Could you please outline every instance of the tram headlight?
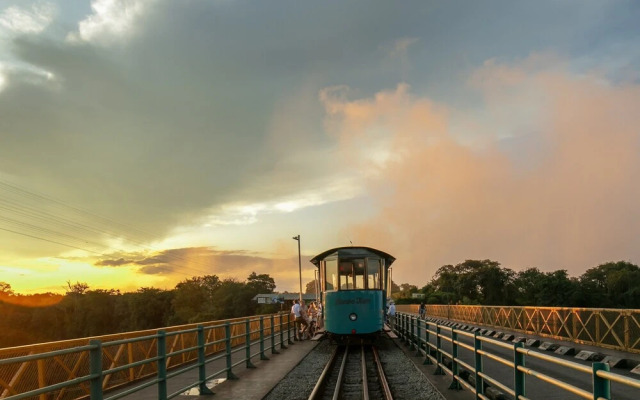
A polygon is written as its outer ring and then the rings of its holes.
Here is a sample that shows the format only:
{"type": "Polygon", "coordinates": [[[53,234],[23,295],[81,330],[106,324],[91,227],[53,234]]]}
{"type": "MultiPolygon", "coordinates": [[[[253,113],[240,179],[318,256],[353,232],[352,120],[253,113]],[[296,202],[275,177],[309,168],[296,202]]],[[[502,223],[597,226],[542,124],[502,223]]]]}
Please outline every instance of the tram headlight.
{"type": "Polygon", "coordinates": [[[349,319],[352,321],[356,321],[357,319],[357,315],[356,313],[352,313],[349,315],[349,319]]]}

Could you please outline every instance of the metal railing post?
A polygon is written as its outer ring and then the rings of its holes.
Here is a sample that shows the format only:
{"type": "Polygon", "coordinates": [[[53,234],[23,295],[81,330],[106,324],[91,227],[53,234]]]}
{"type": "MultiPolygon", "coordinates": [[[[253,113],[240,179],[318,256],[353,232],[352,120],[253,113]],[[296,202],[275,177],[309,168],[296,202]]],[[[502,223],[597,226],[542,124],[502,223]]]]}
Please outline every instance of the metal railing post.
{"type": "MultiPolygon", "coordinates": [[[[46,369],[45,365],[44,360],[40,359],[36,361],[37,368],[38,382],[38,386],[39,388],[43,388],[48,385],[46,385],[46,369]]],[[[39,395],[39,400],[47,400],[47,396],[44,394],[39,395]]],[[[1,394],[0,392],[0,396],[5,395],[6,393],[5,394],[6,388],[1,394]]]]}
{"type": "Polygon", "coordinates": [[[280,343],[281,349],[287,349],[287,347],[285,344],[284,340],[284,336],[283,327],[284,327],[283,320],[283,314],[281,313],[280,312],[279,317],[280,343]]]}
{"type": "Polygon", "coordinates": [[[414,323],[414,318],[411,314],[411,316],[409,316],[410,320],[410,332],[409,336],[410,340],[410,346],[409,350],[411,351],[415,349],[414,342],[415,338],[414,323]]]}
{"type": "Polygon", "coordinates": [[[287,313],[287,333],[288,343],[289,345],[294,344],[294,343],[291,338],[291,314],[289,313],[287,313]]]}
{"type": "Polygon", "coordinates": [[[264,351],[264,317],[260,315],[260,359],[263,360],[269,360],[269,358],[265,356],[264,351]]]}
{"type": "Polygon", "coordinates": [[[599,370],[603,370],[608,372],[610,369],[609,364],[600,362],[596,362],[592,364],[593,372],[593,399],[596,400],[602,398],[610,400],[611,398],[611,384],[609,379],[600,377],[596,374],[599,370]]]}
{"type": "Polygon", "coordinates": [[[407,336],[407,319],[405,314],[402,314],[401,317],[401,324],[402,338],[406,345],[408,339],[407,336]]]}
{"type": "Polygon", "coordinates": [[[250,324],[250,320],[251,319],[247,318],[245,324],[245,337],[246,359],[246,368],[256,368],[251,362],[251,337],[250,324]]]}
{"type": "MultiPolygon", "coordinates": [[[[631,341],[630,320],[631,318],[630,311],[626,311],[625,310],[623,319],[624,325],[624,349],[625,351],[629,351],[630,346],[632,345],[631,341]]],[[[574,339],[575,339],[577,335],[574,335],[574,339]]]]}
{"type": "Polygon", "coordinates": [[[157,366],[158,392],[158,400],[167,400],[167,384],[166,377],[167,373],[166,368],[166,332],[163,330],[159,330],[157,333],[158,337],[157,340],[157,353],[158,357],[157,366]]]}
{"type": "Polygon", "coordinates": [[[391,315],[389,318],[389,319],[392,324],[392,331],[397,334],[399,333],[399,324],[398,320],[397,315],[391,315]]]}
{"type": "Polygon", "coordinates": [[[273,313],[270,317],[270,321],[271,323],[270,327],[271,345],[271,353],[274,354],[278,354],[280,353],[276,350],[275,341],[274,321],[274,317],[273,313]]]}
{"type": "Polygon", "coordinates": [[[429,339],[430,337],[429,323],[425,321],[425,359],[423,363],[423,365],[431,365],[433,364],[430,358],[430,356],[431,348],[429,339]]]}
{"type": "Polygon", "coordinates": [[[90,390],[91,400],[102,400],[103,396],[102,385],[103,380],[102,375],[102,344],[100,340],[91,340],[89,344],[96,347],[90,350],[90,373],[91,377],[90,384],[90,390]]]}
{"type": "Polygon", "coordinates": [[[226,359],[227,379],[231,380],[238,379],[232,372],[232,364],[231,341],[231,329],[230,322],[226,322],[225,327],[225,341],[226,355],[226,359]]]}
{"type": "Polygon", "coordinates": [[[477,352],[482,349],[482,342],[478,336],[478,332],[474,332],[474,347],[475,369],[475,379],[476,399],[482,399],[481,395],[484,396],[484,380],[480,375],[483,371],[483,362],[482,355],[477,352]]]}
{"type": "Polygon", "coordinates": [[[422,342],[422,338],[420,326],[421,324],[421,320],[419,319],[417,319],[417,343],[416,356],[421,356],[422,342]]]}
{"type": "Polygon", "coordinates": [[[445,373],[441,367],[442,363],[441,342],[441,329],[439,324],[436,324],[436,365],[437,363],[435,372],[434,370],[434,375],[444,375],[445,373]]]}
{"type": "Polygon", "coordinates": [[[519,370],[518,367],[522,366],[523,368],[525,365],[525,355],[517,350],[524,347],[523,343],[519,342],[514,344],[514,384],[515,398],[517,399],[521,396],[525,396],[525,373],[519,370]]]}
{"type": "Polygon", "coordinates": [[[458,361],[457,363],[458,353],[458,344],[456,343],[458,339],[458,335],[453,328],[451,332],[452,354],[452,371],[453,375],[452,376],[453,380],[448,389],[461,390],[462,388],[459,382],[456,378],[457,378],[459,374],[458,361]]]}
{"type": "Polygon", "coordinates": [[[404,318],[405,323],[404,326],[405,335],[404,337],[406,346],[410,344],[410,328],[409,330],[410,324],[410,319],[408,315],[406,314],[405,313],[404,318]]]}
{"type": "Polygon", "coordinates": [[[198,325],[197,330],[198,361],[198,367],[199,389],[200,395],[209,395],[214,394],[206,385],[206,375],[205,352],[205,338],[204,329],[202,325],[198,325]]]}

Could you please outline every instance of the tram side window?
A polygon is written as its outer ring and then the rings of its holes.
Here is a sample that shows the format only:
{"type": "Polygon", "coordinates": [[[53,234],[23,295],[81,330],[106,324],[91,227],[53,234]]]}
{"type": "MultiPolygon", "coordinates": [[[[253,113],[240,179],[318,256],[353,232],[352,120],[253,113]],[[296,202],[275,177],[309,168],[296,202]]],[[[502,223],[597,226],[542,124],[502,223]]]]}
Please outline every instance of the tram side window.
{"type": "Polygon", "coordinates": [[[367,259],[367,285],[368,289],[381,289],[381,269],[380,260],[376,259],[367,259]]]}
{"type": "Polygon", "coordinates": [[[325,271],[326,275],[325,282],[325,290],[328,291],[337,290],[338,286],[338,269],[337,258],[332,260],[326,260],[325,265],[325,271]]]}

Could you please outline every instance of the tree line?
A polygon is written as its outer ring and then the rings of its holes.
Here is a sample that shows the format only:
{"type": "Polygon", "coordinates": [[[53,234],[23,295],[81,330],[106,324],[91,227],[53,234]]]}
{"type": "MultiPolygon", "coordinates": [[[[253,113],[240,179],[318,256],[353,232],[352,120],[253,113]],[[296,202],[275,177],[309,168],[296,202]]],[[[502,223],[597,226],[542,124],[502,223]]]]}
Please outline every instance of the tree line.
{"type": "MultiPolygon", "coordinates": [[[[85,282],[67,283],[66,294],[47,293],[30,295],[15,294],[8,283],[0,282],[0,347],[5,347],[156,328],[276,312],[281,310],[282,305],[259,304],[251,299],[258,293],[273,293],[276,286],[274,279],[267,274],[257,274],[253,271],[243,283],[234,279],[221,280],[215,275],[195,277],[180,282],[171,290],[143,287],[134,292],[121,293],[117,290],[91,289],[85,282]]],[[[640,267],[624,261],[606,263],[590,269],[578,277],[570,277],[565,269],[545,273],[534,267],[516,272],[491,260],[467,260],[459,264],[442,266],[438,269],[429,283],[421,288],[405,283],[398,285],[392,283],[392,296],[399,303],[458,304],[615,308],[640,308],[640,267]],[[423,299],[412,298],[413,294],[423,294],[423,299]]],[[[315,281],[309,281],[304,289],[308,293],[315,293],[315,281]]]]}
{"type": "Polygon", "coordinates": [[[85,282],[68,283],[65,295],[50,293],[29,295],[15,294],[8,283],[0,282],[0,347],[5,347],[148,329],[276,312],[280,310],[280,305],[259,304],[251,299],[258,293],[272,293],[276,286],[274,279],[267,274],[257,274],[253,271],[243,283],[234,279],[221,280],[217,275],[209,275],[187,279],[179,283],[171,290],[143,287],[134,292],[121,293],[117,290],[91,289],[85,282]]]}
{"type": "Polygon", "coordinates": [[[467,260],[459,264],[442,266],[438,269],[429,283],[420,289],[413,285],[405,284],[400,285],[394,295],[398,303],[414,303],[422,301],[428,304],[460,304],[483,305],[535,306],[606,308],[640,308],[640,267],[627,261],[608,262],[589,269],[578,277],[569,277],[567,270],[562,269],[550,272],[544,272],[535,267],[516,272],[511,269],[503,267],[498,262],[490,260],[467,260]],[[416,299],[411,296],[415,293],[423,294],[423,299],[416,299]]]}

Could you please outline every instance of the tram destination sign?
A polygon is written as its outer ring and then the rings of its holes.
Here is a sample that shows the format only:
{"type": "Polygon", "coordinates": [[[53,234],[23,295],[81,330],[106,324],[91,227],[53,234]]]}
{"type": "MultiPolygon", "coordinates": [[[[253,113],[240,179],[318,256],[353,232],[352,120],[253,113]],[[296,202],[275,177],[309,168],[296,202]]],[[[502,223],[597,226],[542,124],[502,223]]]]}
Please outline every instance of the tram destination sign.
{"type": "Polygon", "coordinates": [[[336,305],[359,304],[367,304],[371,303],[371,298],[357,297],[356,298],[342,299],[340,298],[336,299],[336,305]]]}

